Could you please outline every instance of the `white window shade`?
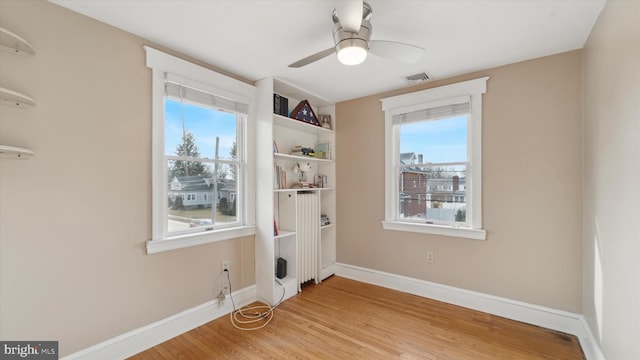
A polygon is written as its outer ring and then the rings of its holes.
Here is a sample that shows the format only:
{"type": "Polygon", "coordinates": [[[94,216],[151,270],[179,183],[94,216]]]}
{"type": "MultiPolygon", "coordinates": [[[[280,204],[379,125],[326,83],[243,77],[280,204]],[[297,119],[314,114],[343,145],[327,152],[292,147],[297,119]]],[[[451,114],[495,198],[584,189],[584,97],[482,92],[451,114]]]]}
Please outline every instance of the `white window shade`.
{"type": "Polygon", "coordinates": [[[400,109],[393,111],[392,120],[393,124],[400,124],[421,121],[442,119],[470,113],[470,96],[461,96],[443,101],[423,104],[417,109],[400,109]]]}
{"type": "Polygon", "coordinates": [[[206,106],[215,109],[238,113],[247,114],[249,110],[249,105],[245,103],[226,98],[169,81],[165,82],[165,90],[167,97],[180,101],[184,101],[206,106]]]}

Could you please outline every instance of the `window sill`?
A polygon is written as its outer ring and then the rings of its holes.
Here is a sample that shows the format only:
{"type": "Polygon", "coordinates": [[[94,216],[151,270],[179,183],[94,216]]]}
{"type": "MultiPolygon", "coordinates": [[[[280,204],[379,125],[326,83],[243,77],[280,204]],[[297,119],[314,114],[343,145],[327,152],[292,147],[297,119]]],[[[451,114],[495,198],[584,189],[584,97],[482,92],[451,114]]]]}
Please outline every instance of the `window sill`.
{"type": "Polygon", "coordinates": [[[486,240],[486,231],[482,229],[461,228],[441,225],[425,224],[412,223],[395,221],[382,221],[383,230],[388,230],[412,232],[448,236],[466,238],[476,240],[486,240]]]}
{"type": "Polygon", "coordinates": [[[185,248],[200,245],[247,236],[255,235],[255,226],[241,226],[232,228],[219,230],[187,235],[171,237],[157,240],[150,240],[146,242],[147,254],[153,254],[173,250],[185,248]]]}

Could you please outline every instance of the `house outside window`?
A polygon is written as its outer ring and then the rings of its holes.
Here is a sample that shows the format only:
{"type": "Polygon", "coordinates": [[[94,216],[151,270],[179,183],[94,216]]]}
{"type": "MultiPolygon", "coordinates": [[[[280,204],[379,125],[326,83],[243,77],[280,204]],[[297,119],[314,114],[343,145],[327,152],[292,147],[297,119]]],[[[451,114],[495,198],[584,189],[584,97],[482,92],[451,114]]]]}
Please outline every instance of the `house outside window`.
{"type": "Polygon", "coordinates": [[[147,253],[152,253],[255,234],[255,217],[249,209],[253,209],[253,182],[255,177],[251,158],[246,155],[253,153],[252,128],[249,116],[254,96],[254,87],[145,46],[147,54],[147,66],[153,70],[153,152],[152,157],[153,179],[153,239],[147,242],[147,253]]]}
{"type": "Polygon", "coordinates": [[[481,162],[482,96],[486,91],[487,77],[464,82],[392,97],[381,99],[385,120],[385,219],[382,223],[385,230],[408,231],[485,240],[486,233],[482,226],[481,162]],[[407,181],[412,181],[414,186],[408,186],[407,181]]]}

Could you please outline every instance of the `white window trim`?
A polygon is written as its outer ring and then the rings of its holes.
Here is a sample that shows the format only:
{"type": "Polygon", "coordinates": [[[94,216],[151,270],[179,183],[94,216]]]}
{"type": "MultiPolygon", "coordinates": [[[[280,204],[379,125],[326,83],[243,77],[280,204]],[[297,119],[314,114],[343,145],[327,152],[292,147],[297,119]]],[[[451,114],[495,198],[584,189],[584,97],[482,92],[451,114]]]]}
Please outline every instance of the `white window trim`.
{"type": "Polygon", "coordinates": [[[146,53],[146,66],[152,69],[152,239],[146,242],[147,254],[156,253],[241,237],[255,235],[255,166],[254,162],[255,146],[255,123],[252,110],[255,106],[255,87],[149,47],[144,46],[146,53]],[[186,235],[166,236],[164,223],[167,218],[166,198],[167,200],[166,165],[164,157],[164,99],[165,93],[164,84],[167,73],[180,77],[180,80],[199,88],[213,89],[216,94],[238,101],[243,101],[249,104],[249,112],[244,134],[244,181],[238,185],[244,191],[242,223],[238,226],[186,235]]]}
{"type": "Polygon", "coordinates": [[[482,227],[482,178],[481,174],[482,146],[481,142],[482,126],[482,94],[486,93],[486,83],[490,77],[485,77],[476,79],[402,95],[381,99],[382,109],[385,113],[385,218],[382,222],[383,229],[388,230],[413,232],[467,238],[477,240],[486,240],[486,231],[482,227]],[[437,106],[446,102],[450,99],[462,96],[471,96],[471,114],[468,118],[468,170],[471,175],[466,184],[471,193],[468,204],[467,214],[470,218],[470,227],[460,227],[444,225],[413,223],[399,220],[396,216],[399,206],[399,178],[397,174],[399,170],[399,158],[393,155],[399,154],[399,128],[393,126],[392,119],[393,115],[410,112],[422,108],[437,106]]]}

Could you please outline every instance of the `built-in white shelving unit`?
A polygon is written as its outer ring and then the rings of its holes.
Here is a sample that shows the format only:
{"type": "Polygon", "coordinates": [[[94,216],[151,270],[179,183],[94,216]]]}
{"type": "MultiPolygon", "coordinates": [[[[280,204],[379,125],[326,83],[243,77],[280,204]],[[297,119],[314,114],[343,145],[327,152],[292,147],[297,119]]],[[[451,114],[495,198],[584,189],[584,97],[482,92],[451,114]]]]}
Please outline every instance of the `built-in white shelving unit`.
{"type": "MultiPolygon", "coordinates": [[[[30,56],[35,54],[34,48],[24,39],[12,32],[4,28],[0,27],[0,48],[5,51],[18,55],[30,56]]],[[[0,87],[0,104],[11,106],[23,109],[27,109],[36,105],[36,102],[29,96],[11,89],[0,87]]],[[[4,145],[0,145],[0,158],[27,159],[35,154],[32,150],[18,147],[4,145]]]]}
{"type": "Polygon", "coordinates": [[[293,109],[300,101],[307,100],[317,116],[330,115],[335,128],[335,106],[328,101],[278,79],[268,78],[258,81],[258,115],[256,125],[257,135],[257,198],[256,271],[257,297],[275,305],[282,297],[283,287],[285,292],[284,299],[294,296],[300,289],[300,283],[306,280],[298,279],[298,266],[312,267],[317,275],[312,281],[318,282],[335,273],[336,226],[334,222],[336,213],[335,184],[335,131],[279,115],[274,114],[274,93],[288,98],[289,111],[293,109]],[[300,207],[302,196],[311,196],[314,200],[311,204],[317,204],[317,216],[320,221],[320,214],[328,216],[330,225],[319,225],[319,220],[311,228],[300,221],[301,216],[300,207]],[[301,188],[294,188],[298,180],[293,170],[297,162],[308,162],[312,169],[306,181],[313,183],[316,175],[325,175],[328,183],[325,187],[301,188]],[[318,143],[331,143],[330,158],[324,159],[307,156],[290,155],[292,148],[298,145],[315,148],[318,143]],[[310,234],[318,238],[317,249],[313,249],[314,258],[312,262],[300,259],[298,251],[301,243],[310,234]],[[287,277],[276,280],[276,260],[281,257],[287,261],[287,277]],[[286,173],[287,183],[282,189],[278,186],[275,171],[277,167],[286,173]],[[274,152],[274,140],[279,152],[274,152]],[[279,229],[276,236],[274,226],[279,229]]]}

